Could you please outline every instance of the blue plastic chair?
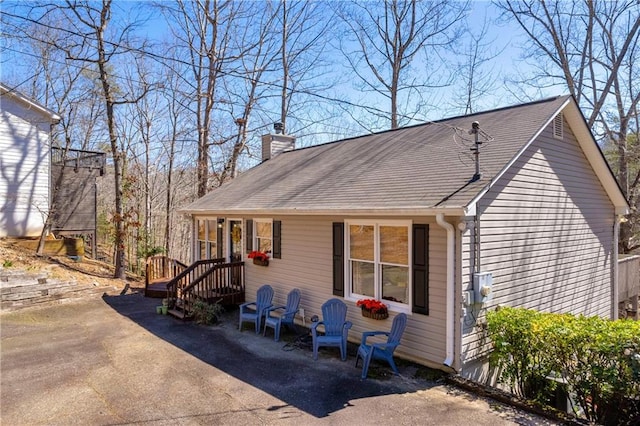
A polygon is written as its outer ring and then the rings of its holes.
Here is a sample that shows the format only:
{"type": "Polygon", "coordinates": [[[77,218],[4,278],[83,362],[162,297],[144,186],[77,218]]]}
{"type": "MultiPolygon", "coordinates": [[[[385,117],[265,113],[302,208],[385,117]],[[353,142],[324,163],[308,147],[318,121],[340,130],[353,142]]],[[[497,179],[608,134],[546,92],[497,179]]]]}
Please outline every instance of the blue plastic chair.
{"type": "Polygon", "coordinates": [[[270,285],[263,285],[258,289],[256,302],[247,302],[240,305],[239,330],[242,331],[243,322],[254,322],[255,326],[256,334],[258,334],[261,328],[262,323],[262,319],[265,315],[267,309],[272,307],[272,302],[274,291],[270,285]]]}
{"type": "Polygon", "coordinates": [[[342,360],[346,360],[348,330],[352,327],[352,323],[346,320],[347,307],[345,303],[338,299],[334,298],[329,300],[322,305],[322,321],[313,323],[311,327],[313,346],[313,354],[314,360],[317,360],[318,347],[322,346],[339,346],[342,360]],[[324,335],[319,335],[316,328],[322,324],[324,327],[324,335]]]}
{"type": "Polygon", "coordinates": [[[366,378],[371,360],[375,359],[387,361],[396,375],[399,374],[393,358],[393,354],[396,348],[400,343],[401,338],[406,327],[407,317],[405,313],[400,313],[394,318],[390,332],[380,331],[363,332],[361,344],[359,347],[356,358],[356,368],[361,357],[363,360],[362,379],[366,378]],[[367,337],[382,335],[387,336],[387,343],[376,343],[366,344],[367,337]]]}
{"type": "Polygon", "coordinates": [[[267,327],[270,327],[274,329],[274,340],[279,341],[281,326],[284,325],[288,327],[293,327],[295,316],[299,310],[298,308],[301,296],[299,289],[294,289],[289,292],[285,306],[278,306],[267,309],[265,316],[265,326],[263,335],[266,335],[267,327]],[[276,311],[283,311],[278,315],[272,315],[276,311]]]}

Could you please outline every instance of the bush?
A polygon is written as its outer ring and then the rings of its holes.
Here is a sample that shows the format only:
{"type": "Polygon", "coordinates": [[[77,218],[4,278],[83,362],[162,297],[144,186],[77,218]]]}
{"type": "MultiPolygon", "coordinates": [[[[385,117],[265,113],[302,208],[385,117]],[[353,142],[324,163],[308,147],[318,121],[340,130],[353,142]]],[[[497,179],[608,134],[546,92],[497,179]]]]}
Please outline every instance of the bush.
{"type": "Polygon", "coordinates": [[[488,330],[494,346],[490,362],[501,370],[500,380],[509,385],[514,394],[545,403],[557,382],[547,379],[552,376],[562,377],[575,395],[575,402],[588,420],[604,424],[634,424],[640,420],[640,322],[625,320],[612,321],[600,318],[538,312],[521,308],[504,307],[488,313],[488,330]]]}
{"type": "Polygon", "coordinates": [[[199,300],[194,303],[193,310],[193,314],[195,322],[199,324],[212,324],[217,322],[218,318],[224,311],[223,306],[218,303],[209,304],[203,301],[199,300]]]}

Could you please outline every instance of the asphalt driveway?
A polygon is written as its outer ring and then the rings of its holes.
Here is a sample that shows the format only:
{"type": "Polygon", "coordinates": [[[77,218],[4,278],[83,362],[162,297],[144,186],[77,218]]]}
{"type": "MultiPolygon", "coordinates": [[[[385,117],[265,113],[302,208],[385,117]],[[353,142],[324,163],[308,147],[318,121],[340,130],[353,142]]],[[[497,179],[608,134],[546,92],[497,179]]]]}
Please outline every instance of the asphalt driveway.
{"type": "Polygon", "coordinates": [[[0,315],[1,346],[0,359],[0,421],[8,425],[56,424],[250,425],[257,424],[324,424],[465,425],[554,424],[549,421],[473,395],[441,383],[414,378],[415,366],[402,365],[400,375],[362,381],[353,354],[343,363],[336,348],[321,349],[319,361],[314,361],[304,339],[295,339],[295,333],[287,333],[281,343],[254,333],[248,323],[242,332],[237,331],[237,317],[231,312],[218,325],[204,326],[184,322],[154,313],[159,300],[147,299],[138,294],[109,296],[44,308],[29,309],[0,315]]]}

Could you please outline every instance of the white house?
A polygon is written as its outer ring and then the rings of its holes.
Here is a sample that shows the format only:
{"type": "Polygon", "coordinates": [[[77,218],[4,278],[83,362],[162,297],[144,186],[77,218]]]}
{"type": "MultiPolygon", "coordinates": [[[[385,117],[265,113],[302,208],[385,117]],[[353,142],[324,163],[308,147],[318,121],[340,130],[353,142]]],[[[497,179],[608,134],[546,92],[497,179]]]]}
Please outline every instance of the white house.
{"type": "Polygon", "coordinates": [[[0,82],[0,237],[26,237],[39,236],[49,211],[50,199],[51,132],[54,125],[60,121],[60,116],[0,82]]]}
{"type": "Polygon", "coordinates": [[[320,313],[322,303],[336,296],[348,303],[348,319],[354,323],[349,339],[358,343],[363,330],[389,329],[393,315],[404,311],[410,318],[397,355],[432,367],[448,366],[463,376],[482,382],[490,376],[485,357],[488,347],[483,325],[485,313],[499,304],[615,318],[617,302],[617,245],[619,220],[629,207],[574,99],[570,95],[294,150],[294,137],[273,134],[263,138],[263,162],[183,209],[194,218],[193,260],[222,256],[231,259],[245,259],[248,252],[257,248],[270,254],[269,267],[245,263],[246,298],[253,301],[258,287],[268,282],[276,291],[276,303],[283,303],[290,289],[300,288],[306,320],[320,313]],[[363,317],[355,303],[362,298],[376,298],[389,305],[390,319],[379,321],[363,317]]]}

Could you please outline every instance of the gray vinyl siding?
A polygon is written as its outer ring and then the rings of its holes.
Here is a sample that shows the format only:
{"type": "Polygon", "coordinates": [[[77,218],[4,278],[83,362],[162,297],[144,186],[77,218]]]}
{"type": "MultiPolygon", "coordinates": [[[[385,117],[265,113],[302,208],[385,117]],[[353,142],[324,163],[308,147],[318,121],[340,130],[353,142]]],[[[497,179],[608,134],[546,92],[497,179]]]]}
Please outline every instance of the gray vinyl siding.
{"type": "MultiPolygon", "coordinates": [[[[463,324],[462,362],[470,361],[487,352],[489,344],[475,325],[474,317],[482,322],[487,309],[492,309],[499,305],[517,306],[549,312],[562,312],[609,317],[611,312],[614,230],[614,208],[565,121],[564,140],[554,139],[549,126],[483,198],[479,203],[478,211],[481,216],[481,271],[493,272],[493,300],[482,308],[470,310],[463,324]]],[[[465,234],[462,244],[462,289],[471,288],[472,247],[469,235],[465,234]]]]}
{"type": "Polygon", "coordinates": [[[44,116],[26,108],[8,97],[3,96],[0,116],[0,237],[7,236],[23,237],[40,235],[49,209],[49,179],[50,157],[49,137],[50,121],[44,116]]]}
{"type": "MultiPolygon", "coordinates": [[[[321,305],[329,299],[334,297],[332,293],[332,222],[343,221],[343,217],[288,217],[272,217],[282,222],[282,259],[271,259],[268,267],[254,266],[250,261],[246,262],[246,297],[248,301],[255,300],[257,288],[264,284],[271,284],[275,289],[274,303],[284,305],[288,291],[296,287],[301,291],[301,307],[305,312],[305,321],[308,328],[312,315],[321,316],[321,305]]],[[[430,241],[429,254],[429,315],[409,314],[409,321],[400,346],[395,353],[401,357],[429,365],[440,366],[445,357],[445,297],[446,269],[446,232],[430,218],[412,218],[415,223],[429,223],[429,237],[430,241]]],[[[349,340],[356,343],[360,342],[362,332],[368,330],[389,330],[392,321],[393,311],[388,319],[382,321],[369,319],[362,316],[354,301],[346,300],[348,308],[348,319],[354,323],[349,335],[349,340]]]]}

